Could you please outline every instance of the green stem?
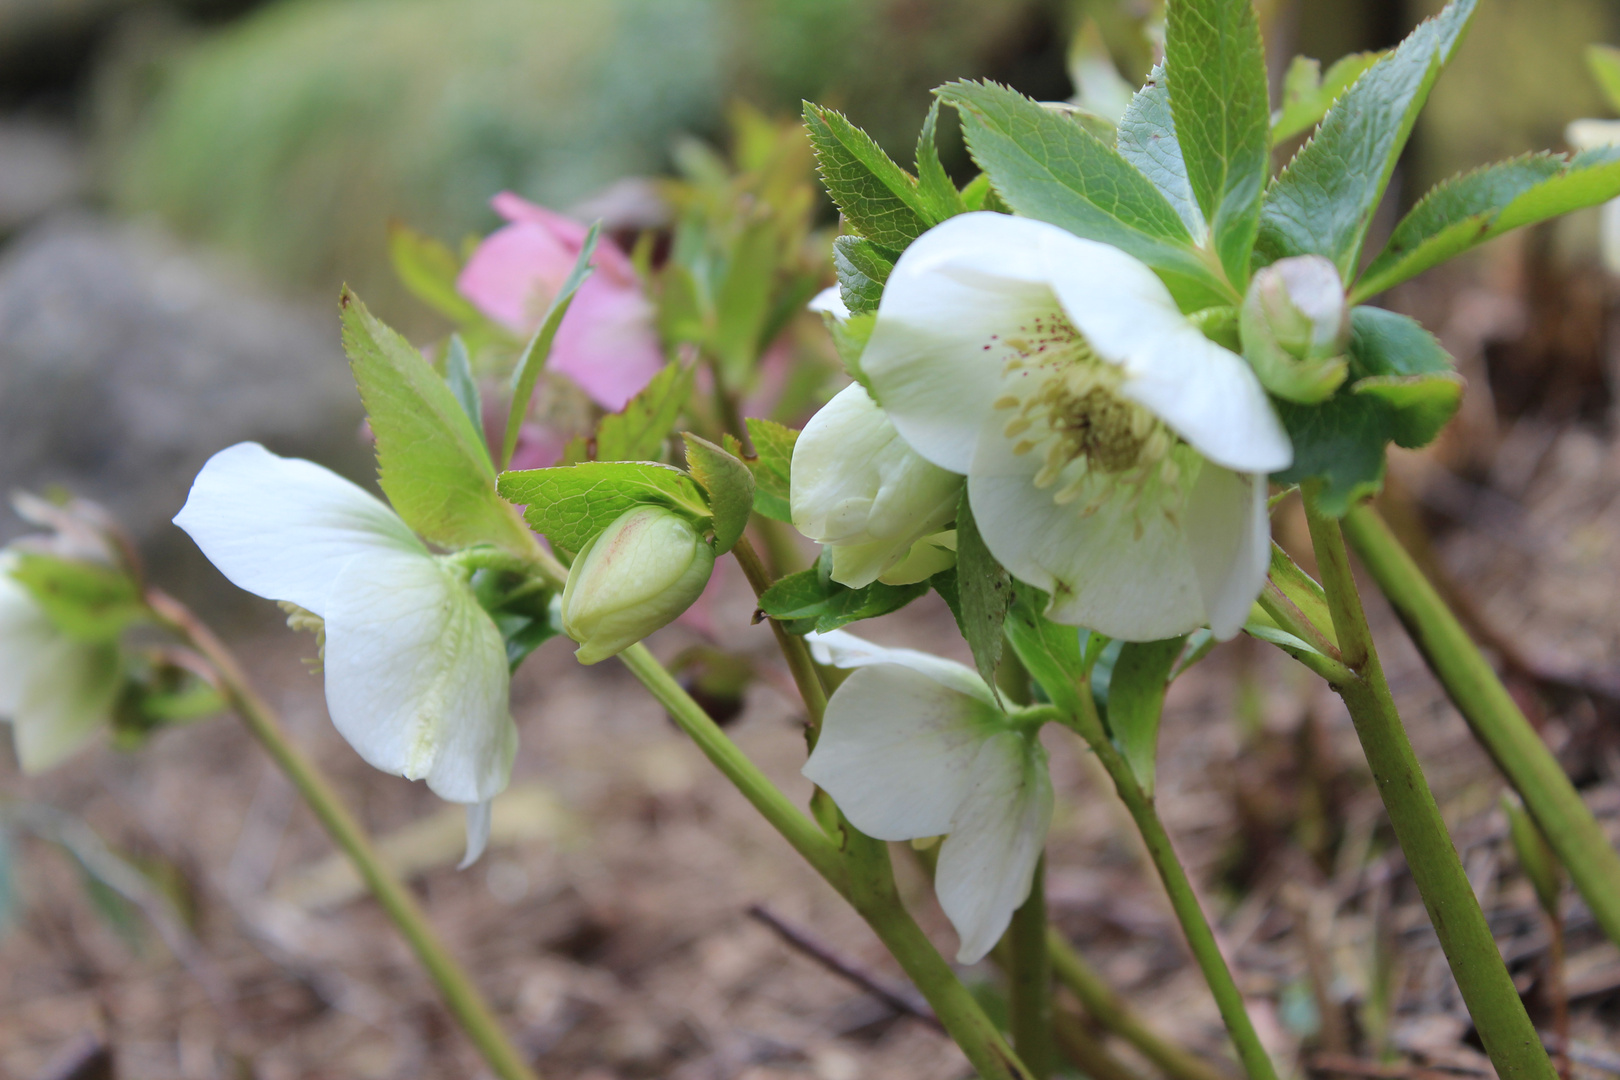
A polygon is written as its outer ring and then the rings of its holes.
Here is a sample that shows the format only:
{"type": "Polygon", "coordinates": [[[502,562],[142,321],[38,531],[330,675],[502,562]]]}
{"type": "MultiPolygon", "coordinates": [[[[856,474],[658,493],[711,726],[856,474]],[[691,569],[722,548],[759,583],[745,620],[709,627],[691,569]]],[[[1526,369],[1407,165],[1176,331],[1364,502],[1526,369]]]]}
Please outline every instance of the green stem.
{"type": "Polygon", "coordinates": [[[1259,1039],[1238,988],[1158,813],[1153,798],[1144,792],[1128,762],[1108,737],[1090,693],[1078,693],[1082,711],[1069,719],[1073,727],[1090,746],[1113,781],[1142,838],[1194,956],[1206,980],[1242,1064],[1251,1080],[1278,1080],[1275,1068],[1259,1039]]]}
{"type": "Polygon", "coordinates": [[[1055,1048],[1053,1042],[1052,965],[1047,943],[1047,918],[1044,881],[1045,861],[1044,855],[1037,865],[1029,898],[1014,914],[1007,933],[1009,961],[1009,999],[1013,1045],[1033,1076],[1041,1080],[1050,1076],[1055,1066],[1055,1048]]]}
{"type": "Polygon", "coordinates": [[[1304,488],[1307,521],[1343,660],[1357,677],[1334,687],[1346,703],[1392,825],[1476,1029],[1497,1072],[1505,1080],[1549,1080],[1556,1075],[1508,973],[1400,719],[1381,667],[1353,578],[1338,521],[1320,512],[1313,484],[1304,488]]]}
{"type": "Polygon", "coordinates": [[[231,652],[194,614],[167,594],[151,589],[146,602],[158,618],[186,640],[213,668],[228,703],[296,788],[336,844],[344,851],[368,888],[404,936],[440,992],[445,1003],[487,1064],[501,1080],[537,1080],[537,1075],[505,1035],[488,1004],[464,970],[439,940],[415,899],[381,859],[366,834],[317,769],[287,738],[271,709],[252,688],[231,652]]]}
{"type": "Polygon", "coordinates": [[[1146,1026],[1068,943],[1054,927],[1048,931],[1048,947],[1053,971],[1059,982],[1068,987],[1079,1001],[1087,1014],[1103,1027],[1124,1039],[1173,1080],[1226,1080],[1222,1073],[1186,1051],[1166,1041],[1146,1026]]]}
{"type": "MultiPolygon", "coordinates": [[[[802,637],[790,633],[775,619],[768,619],[779,648],[787,664],[806,708],[811,748],[819,731],[827,697],[822,681],[802,637]]],[[[733,552],[757,597],[772,584],[770,575],[750,541],[744,535],[734,547],[733,552]]]]}
{"type": "Polygon", "coordinates": [[[1356,554],[1396,610],[1412,638],[1477,737],[1513,785],[1607,936],[1620,945],[1620,857],[1558,762],[1433,585],[1376,511],[1363,505],[1345,517],[1344,529],[1356,554]]]}

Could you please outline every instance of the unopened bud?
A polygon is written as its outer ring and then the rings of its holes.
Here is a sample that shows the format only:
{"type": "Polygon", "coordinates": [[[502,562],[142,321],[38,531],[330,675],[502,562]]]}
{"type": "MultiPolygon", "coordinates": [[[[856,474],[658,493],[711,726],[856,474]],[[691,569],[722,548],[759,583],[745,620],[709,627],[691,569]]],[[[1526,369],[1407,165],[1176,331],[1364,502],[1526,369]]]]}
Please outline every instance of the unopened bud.
{"type": "Polygon", "coordinates": [[[1332,395],[1347,375],[1346,351],[1350,335],[1349,314],[1342,281],[1332,262],[1315,255],[1282,259],[1255,274],[1240,314],[1243,351],[1265,388],[1288,401],[1317,403],[1332,395]]]}
{"type": "Polygon", "coordinates": [[[710,577],[715,558],[713,549],[689,520],[663,507],[642,505],[625,512],[584,547],[571,567],[561,601],[563,630],[581,645],[575,655],[582,664],[592,664],[614,655],[675,619],[698,598],[710,577]]]}

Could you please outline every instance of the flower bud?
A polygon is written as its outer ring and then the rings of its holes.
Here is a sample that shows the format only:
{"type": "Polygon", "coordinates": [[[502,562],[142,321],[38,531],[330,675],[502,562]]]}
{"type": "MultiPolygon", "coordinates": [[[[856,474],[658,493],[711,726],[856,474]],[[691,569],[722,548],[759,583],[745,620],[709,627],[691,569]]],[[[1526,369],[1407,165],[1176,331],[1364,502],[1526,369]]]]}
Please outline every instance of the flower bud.
{"type": "Polygon", "coordinates": [[[1327,259],[1313,255],[1282,259],[1255,274],[1240,314],[1243,351],[1264,387],[1281,398],[1302,403],[1318,403],[1332,395],[1348,374],[1345,353],[1349,339],[1349,316],[1343,285],[1336,268],[1327,259]]]}
{"type": "Polygon", "coordinates": [[[791,509],[793,524],[803,535],[833,548],[832,579],[855,589],[868,585],[906,558],[918,540],[943,528],[956,514],[963,479],[924,460],[901,439],[893,424],[862,387],[854,383],[839,393],[810,420],[795,444],[791,467],[791,509]]]}
{"type": "Polygon", "coordinates": [[[642,505],[625,512],[584,547],[572,564],[561,600],[563,630],[581,645],[575,655],[582,664],[593,664],[614,655],[675,619],[700,596],[709,578],[715,561],[714,550],[688,519],[660,506],[642,505]]]}

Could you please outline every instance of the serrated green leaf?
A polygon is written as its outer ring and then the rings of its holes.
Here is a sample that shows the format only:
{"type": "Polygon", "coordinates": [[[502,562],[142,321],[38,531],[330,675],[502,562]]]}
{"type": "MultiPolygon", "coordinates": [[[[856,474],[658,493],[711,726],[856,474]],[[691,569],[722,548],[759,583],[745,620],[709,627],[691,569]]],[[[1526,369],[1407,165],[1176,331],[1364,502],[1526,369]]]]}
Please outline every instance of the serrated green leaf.
{"type": "Polygon", "coordinates": [[[803,115],[825,187],[851,228],[878,244],[901,251],[936,222],[928,200],[919,192],[917,180],[892,161],[865,132],[854,126],[838,112],[805,101],[803,115]]]}
{"type": "Polygon", "coordinates": [[[920,132],[915,157],[919,196],[924,200],[930,218],[936,223],[966,211],[961,195],[947,174],[939,157],[936,141],[936,131],[940,104],[936,99],[931,105],[920,132]]]}
{"type": "Polygon", "coordinates": [[[524,659],[543,643],[563,632],[551,603],[556,593],[549,589],[537,589],[533,580],[526,575],[502,570],[484,568],[475,571],[470,580],[475,597],[488,614],[503,638],[510,671],[514,672],[524,659]]]}
{"type": "Polygon", "coordinates": [[[759,597],[760,610],[781,621],[791,633],[828,632],[853,622],[876,617],[898,610],[926,593],[929,587],[926,582],[903,586],[892,586],[877,582],[860,589],[851,589],[831,580],[828,574],[831,563],[823,558],[815,567],[782,578],[759,597]]]}
{"type": "Polygon", "coordinates": [[[1107,712],[1108,726],[1114,742],[1125,756],[1145,793],[1151,797],[1154,790],[1157,738],[1166,690],[1172,669],[1187,640],[1185,636],[1153,642],[1124,642],[1114,664],[1109,684],[1107,712]]]}
{"type": "Polygon", "coordinates": [[[122,570],[97,563],[60,559],[50,555],[18,550],[9,575],[24,588],[57,629],[67,636],[83,642],[97,643],[114,641],[127,627],[146,618],[147,611],[136,582],[122,570]]]}
{"type": "Polygon", "coordinates": [[[1013,583],[1010,574],[998,563],[985,545],[974,521],[967,493],[964,488],[957,516],[957,584],[960,603],[963,634],[973,654],[981,678],[994,690],[1003,650],[1003,629],[1013,597],[1013,583]]]}
{"type": "Polygon", "coordinates": [[[1299,151],[1266,193],[1256,251],[1257,260],[1271,261],[1292,255],[1319,254],[1333,261],[1346,281],[1353,277],[1368,227],[1415,121],[1442,66],[1450,59],[1474,12],[1478,0],[1454,0],[1439,15],[1419,25],[1394,51],[1370,66],[1329,109],[1314,137],[1299,151]]]}
{"type": "Polygon", "coordinates": [[[712,515],[716,556],[729,552],[745,531],[753,507],[755,483],[751,471],[744,462],[718,446],[689,432],[683,435],[689,472],[705,490],[712,515]]]}
{"type": "Polygon", "coordinates": [[[1194,244],[1202,244],[1208,235],[1208,228],[1191,187],[1182,150],[1176,135],[1163,65],[1156,65],[1142,88],[1132,98],[1118,127],[1116,147],[1121,156],[1151,181],[1175,210],[1187,229],[1194,244]]]}
{"type": "Polygon", "coordinates": [[[1008,611],[1004,628],[1007,639],[1021,662],[1051,702],[1070,715],[1077,715],[1083,707],[1080,699],[1081,687],[1086,685],[1086,669],[1080,645],[1080,633],[1075,627],[1056,625],[1042,615],[1047,603],[1045,594],[1021,581],[1014,581],[1014,601],[1008,611]]]}
{"type": "Polygon", "coordinates": [[[1382,486],[1385,469],[1385,447],[1391,437],[1388,406],[1371,396],[1351,394],[1345,387],[1320,405],[1306,406],[1280,400],[1273,402],[1294,446],[1293,464],[1286,470],[1272,475],[1274,483],[1290,484],[1316,478],[1324,482],[1319,502],[1324,512],[1337,517],[1347,512],[1354,503],[1377,492],[1382,486]]]}
{"type": "Polygon", "coordinates": [[[751,417],[744,420],[755,452],[751,459],[744,459],[754,476],[754,509],[773,520],[791,523],[791,459],[799,431],[773,421],[751,417]]]}
{"type": "Polygon", "coordinates": [[[509,407],[500,460],[503,467],[510,462],[540,372],[546,362],[559,327],[580,287],[591,272],[590,263],[599,240],[601,223],[597,221],[590,227],[574,266],[553,300],[545,317],[525,348],[513,372],[511,401],[509,407]]]}
{"type": "Polygon", "coordinates": [[[414,296],[457,324],[477,323],[483,321],[483,317],[476,307],[458,292],[457,282],[461,269],[461,262],[450,248],[441,242],[395,221],[389,228],[389,252],[394,271],[401,282],[414,296]]]}
{"type": "Polygon", "coordinates": [[[1151,182],[1110,146],[1066,116],[996,83],[954,82],[936,91],[941,100],[959,110],[968,146],[977,164],[989,175],[995,190],[1015,212],[1060,226],[1077,235],[1116,246],[1153,267],[1187,311],[1233,301],[1238,294],[1203,260],[1178,212],[1151,182]]]}
{"type": "Polygon", "coordinates": [[[833,242],[833,261],[840,288],[840,295],[849,311],[856,316],[877,311],[884,286],[898,256],[861,237],[839,236],[833,242]]]}
{"type": "Polygon", "coordinates": [[[1324,75],[1317,60],[1296,55],[1284,76],[1281,107],[1272,114],[1272,140],[1275,144],[1294,137],[1317,124],[1341,94],[1363,73],[1387,53],[1381,52],[1363,52],[1345,55],[1333,63],[1324,75]]]}
{"type": "Polygon", "coordinates": [[[701,523],[711,516],[701,488],[689,475],[671,467],[649,462],[584,462],[571,466],[503,473],[499,480],[499,492],[506,500],[525,507],[524,517],[531,527],[561,548],[574,553],[625,512],[641,504],[663,505],[701,523]]]}
{"type": "Polygon", "coordinates": [[[1620,48],[1602,44],[1588,45],[1585,56],[1588,67],[1612,109],[1620,113],[1620,48]]]}
{"type": "Polygon", "coordinates": [[[435,543],[452,549],[486,541],[513,552],[527,552],[532,541],[495,492],[495,475],[481,432],[476,429],[449,386],[411,344],[372,315],[347,288],[341,298],[344,347],[375,437],[380,485],[396,512],[415,532],[435,543]]]}
{"type": "Polygon", "coordinates": [[[1247,284],[1251,251],[1258,226],[1261,195],[1270,171],[1270,110],[1262,39],[1252,0],[1171,0],[1167,7],[1165,75],[1177,134],[1192,188],[1209,226],[1214,247],[1228,276],[1240,293],[1247,284]]]}
{"type": "MultiPolygon", "coordinates": [[[[444,363],[444,377],[458,403],[476,431],[484,434],[481,394],[471,368],[470,355],[461,334],[451,334],[447,342],[444,363]]],[[[487,442],[481,437],[480,443],[488,457],[487,442]]],[[[493,460],[490,465],[493,471],[493,460]]]]}
{"type": "Polygon", "coordinates": [[[595,435],[596,459],[602,461],[649,461],[661,457],[665,441],[673,430],[690,397],[696,369],[695,365],[683,366],[677,361],[670,361],[621,411],[603,418],[595,435]]]}
{"type": "Polygon", "coordinates": [[[1597,147],[1567,160],[1563,155],[1535,154],[1487,166],[1445,181],[1429,192],[1395,228],[1385,249],[1367,266],[1352,292],[1352,302],[1367,298],[1507,231],[1620,197],[1620,147],[1597,147]]]}

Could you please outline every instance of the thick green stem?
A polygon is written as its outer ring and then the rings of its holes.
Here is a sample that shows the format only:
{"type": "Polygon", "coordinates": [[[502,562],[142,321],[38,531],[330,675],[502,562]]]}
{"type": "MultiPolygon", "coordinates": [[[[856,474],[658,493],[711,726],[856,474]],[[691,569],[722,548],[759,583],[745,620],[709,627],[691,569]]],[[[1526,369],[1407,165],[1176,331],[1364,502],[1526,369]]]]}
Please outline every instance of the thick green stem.
{"type": "Polygon", "coordinates": [[[1038,863],[1029,897],[1014,914],[1007,933],[1009,968],[1009,998],[1013,1044],[1032,1075],[1042,1080],[1050,1076],[1056,1064],[1053,1040],[1052,967],[1047,944],[1047,918],[1044,881],[1045,857],[1038,863]]]}
{"type": "Polygon", "coordinates": [[[1513,785],[1609,939],[1620,945],[1620,857],[1566,774],[1451,610],[1382,518],[1369,506],[1353,509],[1343,523],[1352,548],[1399,615],[1415,643],[1478,738],[1513,785]]]}
{"type": "Polygon", "coordinates": [[[1505,1080],[1551,1080],[1556,1074],[1508,973],[1400,719],[1382,671],[1356,587],[1338,521],[1320,512],[1312,485],[1304,489],[1307,521],[1342,656],[1356,678],[1333,686],[1346,703],[1392,825],[1476,1029],[1497,1072],[1505,1080]]]}
{"type": "Polygon", "coordinates": [[[1144,792],[1127,760],[1109,739],[1089,692],[1078,693],[1081,712],[1069,719],[1075,730],[1085,739],[1113,781],[1144,842],[1152,862],[1161,879],[1190,948],[1206,980],[1242,1064],[1251,1080],[1278,1080],[1275,1068],[1256,1032],[1238,988],[1184,868],[1157,813],[1153,798],[1144,792]]]}
{"type": "Polygon", "coordinates": [[[232,654],[215,635],[182,604],[155,589],[146,597],[151,610],[210,663],[230,706],[290,780],[336,844],[344,851],[370,891],[404,936],[442,995],[444,1002],[491,1069],[502,1080],[537,1080],[537,1075],[507,1038],[486,1001],[463,969],[439,940],[414,898],[379,857],[370,840],[315,766],[287,739],[271,709],[252,688],[232,654]]]}
{"type": "Polygon", "coordinates": [[[1174,1080],[1225,1080],[1224,1075],[1213,1067],[1184,1050],[1164,1040],[1144,1024],[1054,928],[1048,931],[1048,943],[1053,971],[1059,981],[1075,995],[1088,1015],[1104,1028],[1120,1036],[1174,1080]]]}

